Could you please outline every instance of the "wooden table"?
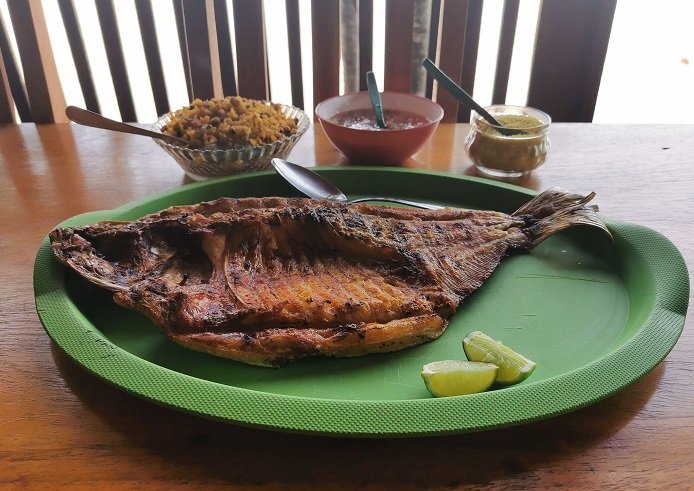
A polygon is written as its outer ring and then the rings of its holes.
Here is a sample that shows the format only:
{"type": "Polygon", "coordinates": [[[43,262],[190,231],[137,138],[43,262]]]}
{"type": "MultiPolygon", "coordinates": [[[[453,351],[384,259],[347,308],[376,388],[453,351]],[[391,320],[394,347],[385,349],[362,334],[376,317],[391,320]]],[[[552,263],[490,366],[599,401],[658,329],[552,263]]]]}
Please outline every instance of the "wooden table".
{"type": "MultiPolygon", "coordinates": [[[[564,416],[522,426],[467,435],[399,440],[339,439],[276,433],[219,423],[166,409],[121,392],[86,373],[51,343],[35,313],[32,286],[32,270],[35,253],[44,235],[61,220],[86,211],[111,208],[189,182],[176,164],[149,139],[64,124],[0,126],[0,238],[3,279],[0,283],[0,487],[65,488],[133,488],[140,485],[160,489],[192,485],[214,487],[226,484],[247,488],[414,489],[472,487],[494,489],[545,489],[556,486],[590,489],[684,489],[694,487],[694,461],[690,450],[694,439],[694,335],[691,314],[681,338],[665,361],[636,383],[604,401],[564,416]]],[[[519,184],[536,189],[559,186],[578,192],[596,191],[602,211],[613,218],[637,222],[662,232],[677,245],[691,268],[694,262],[694,126],[615,126],[580,124],[553,125],[551,157],[547,164],[519,184]]],[[[467,125],[442,125],[430,142],[407,166],[472,173],[462,147],[467,125]]],[[[299,163],[328,165],[344,163],[317,128],[304,136],[290,157],[299,163]]]]}

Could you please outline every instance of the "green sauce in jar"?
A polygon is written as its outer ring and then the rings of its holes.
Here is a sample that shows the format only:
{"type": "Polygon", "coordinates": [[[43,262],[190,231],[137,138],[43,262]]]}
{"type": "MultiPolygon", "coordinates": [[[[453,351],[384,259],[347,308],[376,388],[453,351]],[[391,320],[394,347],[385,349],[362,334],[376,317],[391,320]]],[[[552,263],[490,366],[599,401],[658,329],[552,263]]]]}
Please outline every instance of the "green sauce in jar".
{"type": "Polygon", "coordinates": [[[508,134],[498,127],[491,124],[475,113],[471,122],[471,129],[466,141],[466,148],[474,164],[481,172],[495,176],[514,177],[525,174],[535,169],[545,161],[549,145],[547,134],[551,119],[545,114],[534,109],[509,106],[492,106],[489,110],[504,128],[520,130],[512,134],[508,134]]]}

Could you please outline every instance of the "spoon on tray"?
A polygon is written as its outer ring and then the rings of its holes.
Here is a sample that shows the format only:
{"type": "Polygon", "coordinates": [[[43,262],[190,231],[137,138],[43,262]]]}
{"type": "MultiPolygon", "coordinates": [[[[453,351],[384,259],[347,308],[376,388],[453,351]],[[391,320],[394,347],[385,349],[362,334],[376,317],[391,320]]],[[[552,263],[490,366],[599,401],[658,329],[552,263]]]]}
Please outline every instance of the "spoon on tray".
{"type": "Polygon", "coordinates": [[[374,111],[376,123],[378,128],[383,129],[387,128],[384,117],[382,102],[379,90],[376,82],[374,73],[369,70],[366,74],[367,87],[370,99],[371,105],[374,111]]]}
{"type": "Polygon", "coordinates": [[[467,108],[475,111],[491,124],[502,134],[509,136],[526,133],[525,131],[511,128],[507,128],[476,102],[472,98],[468,93],[457,84],[434,64],[429,58],[425,58],[422,63],[427,72],[442,86],[467,108]]]}
{"type": "Polygon", "coordinates": [[[145,129],[110,119],[97,113],[74,106],[68,106],[65,112],[66,116],[72,121],[86,126],[149,137],[163,140],[171,144],[182,146],[188,146],[188,142],[181,138],[145,129]]]}
{"type": "Polygon", "coordinates": [[[273,158],[271,164],[275,169],[283,178],[297,189],[309,197],[315,199],[326,199],[344,203],[354,203],[370,201],[380,201],[403,204],[418,208],[433,210],[445,209],[445,207],[437,205],[392,197],[378,196],[366,196],[350,199],[336,186],[328,180],[315,172],[307,168],[283,159],[273,158]]]}

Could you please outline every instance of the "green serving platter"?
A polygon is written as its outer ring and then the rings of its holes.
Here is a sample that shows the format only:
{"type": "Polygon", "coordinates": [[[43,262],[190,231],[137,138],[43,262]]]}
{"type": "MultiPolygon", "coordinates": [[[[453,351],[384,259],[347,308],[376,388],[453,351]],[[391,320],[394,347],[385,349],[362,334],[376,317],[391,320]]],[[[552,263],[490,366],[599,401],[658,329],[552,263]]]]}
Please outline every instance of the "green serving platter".
{"type": "MultiPolygon", "coordinates": [[[[115,305],[110,293],[87,282],[54,260],[46,237],[37,254],[34,275],[36,307],[43,326],[55,343],[82,367],[122,390],[168,407],[227,422],[272,430],[340,436],[389,437],[434,435],[477,431],[525,423],[562,414],[591,404],[621,390],[654,368],[670,352],[682,332],[689,296],[689,278],[683,258],[670,241],[650,228],[603,218],[614,237],[589,227],[579,227],[554,235],[533,250],[507,256],[488,281],[462,304],[445,333],[436,341],[394,353],[342,359],[304,359],[279,369],[256,367],[184,349],[168,340],[146,317],[115,305]],[[436,399],[429,395],[419,374],[423,365],[432,361],[465,358],[461,343],[466,333],[480,329],[538,363],[535,372],[521,384],[472,395],[436,399]]],[[[351,195],[384,194],[461,207],[512,212],[535,194],[512,185],[465,176],[397,168],[336,167],[317,170],[351,195]]],[[[223,196],[298,196],[289,185],[273,172],[261,172],[192,184],[112,210],[91,212],[68,219],[59,226],[79,226],[101,220],[132,220],[173,205],[190,204],[223,196]]]]}

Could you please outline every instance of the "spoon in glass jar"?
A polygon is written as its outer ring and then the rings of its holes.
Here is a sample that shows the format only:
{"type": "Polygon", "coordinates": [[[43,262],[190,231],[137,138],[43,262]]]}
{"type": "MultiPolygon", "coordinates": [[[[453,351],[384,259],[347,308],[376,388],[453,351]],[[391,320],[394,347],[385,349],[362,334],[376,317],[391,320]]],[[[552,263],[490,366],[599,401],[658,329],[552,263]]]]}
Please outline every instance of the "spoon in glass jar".
{"type": "Polygon", "coordinates": [[[491,124],[500,133],[504,135],[510,136],[514,135],[525,134],[526,132],[522,130],[513,128],[507,128],[476,102],[472,98],[468,93],[457,84],[434,64],[429,58],[425,58],[422,63],[427,72],[460,102],[469,109],[475,111],[491,124]]]}

